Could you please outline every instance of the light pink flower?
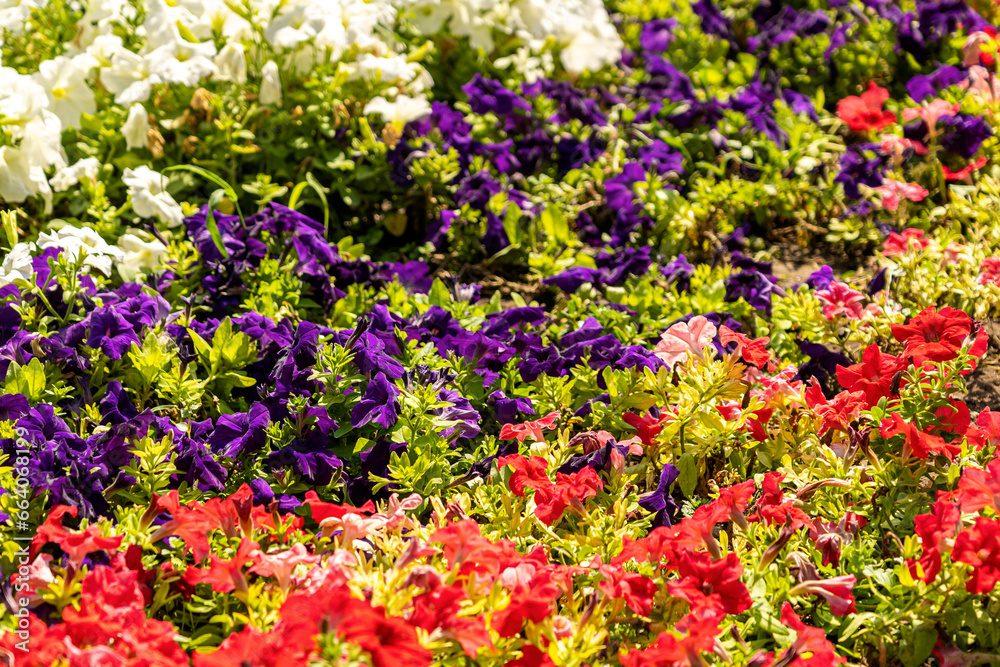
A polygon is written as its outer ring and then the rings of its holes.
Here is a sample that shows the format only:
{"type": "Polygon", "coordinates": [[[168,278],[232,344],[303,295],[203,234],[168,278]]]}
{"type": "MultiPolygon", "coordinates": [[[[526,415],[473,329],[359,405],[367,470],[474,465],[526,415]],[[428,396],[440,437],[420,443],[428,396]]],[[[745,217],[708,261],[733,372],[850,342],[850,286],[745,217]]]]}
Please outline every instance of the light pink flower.
{"type": "Polygon", "coordinates": [[[258,551],[252,555],[256,564],[250,568],[249,572],[276,578],[282,591],[287,593],[291,585],[291,574],[300,563],[315,564],[320,562],[321,556],[310,554],[303,543],[296,543],[293,547],[285,551],[272,554],[268,554],[258,551]]]}
{"type": "Polygon", "coordinates": [[[903,151],[909,148],[913,149],[917,155],[925,155],[929,150],[921,143],[905,138],[894,135],[884,135],[881,140],[880,149],[882,153],[892,156],[895,162],[902,159],[903,151]]]}
{"type": "Polygon", "coordinates": [[[902,197],[914,202],[919,202],[928,196],[929,191],[917,184],[898,181],[887,178],[883,185],[874,188],[874,190],[882,195],[882,204],[885,209],[891,211],[896,211],[900,204],[902,197]]]}
{"type": "Polygon", "coordinates": [[[690,352],[700,359],[704,359],[703,350],[717,334],[717,328],[706,317],[698,315],[687,322],[676,323],[663,333],[661,339],[654,349],[654,353],[671,368],[677,363],[686,361],[690,352]]]}
{"type": "Polygon", "coordinates": [[[936,123],[941,116],[954,116],[960,111],[960,106],[957,102],[953,104],[937,98],[923,106],[904,109],[903,114],[904,121],[910,121],[919,118],[925,122],[930,137],[937,136],[936,123]]]}
{"type": "Polygon", "coordinates": [[[992,76],[990,72],[984,67],[980,65],[974,65],[968,69],[968,79],[959,83],[958,86],[967,90],[972,93],[981,97],[993,100],[1000,98],[1000,81],[996,76],[992,76]]]}

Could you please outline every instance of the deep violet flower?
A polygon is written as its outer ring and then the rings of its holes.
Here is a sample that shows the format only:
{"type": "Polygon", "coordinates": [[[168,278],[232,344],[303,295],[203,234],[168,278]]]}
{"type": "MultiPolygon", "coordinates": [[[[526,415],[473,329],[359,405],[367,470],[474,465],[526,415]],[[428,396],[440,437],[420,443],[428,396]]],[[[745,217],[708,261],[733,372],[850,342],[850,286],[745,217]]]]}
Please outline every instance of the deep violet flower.
{"type": "Polygon", "coordinates": [[[260,449],[266,441],[265,431],[270,421],[270,417],[266,407],[258,402],[250,407],[249,413],[238,413],[220,416],[213,432],[208,441],[209,446],[219,454],[233,459],[238,458],[245,453],[252,453],[260,449]]]}
{"type": "Polygon", "coordinates": [[[673,18],[664,18],[660,19],[655,19],[644,24],[640,37],[640,43],[642,48],[646,50],[661,53],[665,51],[674,38],[673,31],[678,25],[678,21],[673,18]]]}
{"type": "Polygon", "coordinates": [[[667,283],[674,284],[679,292],[689,292],[691,289],[691,278],[696,268],[686,259],[685,255],[681,254],[664,266],[661,270],[661,274],[667,283]]]}
{"type": "Polygon", "coordinates": [[[112,308],[104,307],[91,312],[89,328],[90,332],[86,342],[88,347],[99,349],[109,358],[113,360],[119,360],[128,351],[132,343],[139,344],[139,339],[132,327],[122,316],[112,308]]]}
{"type": "Polygon", "coordinates": [[[477,72],[472,80],[461,88],[467,96],[472,112],[479,114],[494,113],[500,116],[507,116],[518,110],[529,112],[531,108],[527,101],[512,91],[504,87],[501,82],[485,78],[477,72]]]}
{"type": "Polygon", "coordinates": [[[679,509],[676,503],[670,495],[670,488],[679,476],[680,472],[676,466],[668,463],[664,465],[657,488],[651,492],[639,498],[638,504],[648,511],[656,513],[652,526],[653,528],[671,525],[679,509]]]}
{"type": "Polygon", "coordinates": [[[384,373],[379,372],[369,382],[360,402],[353,407],[351,415],[352,427],[359,428],[369,423],[374,422],[386,429],[390,428],[396,423],[400,409],[397,397],[398,391],[396,387],[390,383],[384,373]]]}

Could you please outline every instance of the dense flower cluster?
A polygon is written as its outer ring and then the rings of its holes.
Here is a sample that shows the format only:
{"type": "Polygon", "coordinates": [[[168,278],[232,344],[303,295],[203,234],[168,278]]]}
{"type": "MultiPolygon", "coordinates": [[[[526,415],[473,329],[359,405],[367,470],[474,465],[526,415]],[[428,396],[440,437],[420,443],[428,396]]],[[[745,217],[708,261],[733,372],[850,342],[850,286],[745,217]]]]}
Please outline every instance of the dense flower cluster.
{"type": "Polygon", "coordinates": [[[985,0],[884,0],[607,2],[588,0],[233,2],[0,0],[0,193],[4,242],[0,276],[0,568],[5,605],[0,615],[0,660],[3,664],[230,667],[488,665],[512,667],[825,667],[850,664],[985,665],[1000,656],[1000,468],[993,318],[1000,309],[1000,188],[996,170],[997,11],[985,0]],[[836,247],[844,262],[793,263],[795,244],[836,247]]]}

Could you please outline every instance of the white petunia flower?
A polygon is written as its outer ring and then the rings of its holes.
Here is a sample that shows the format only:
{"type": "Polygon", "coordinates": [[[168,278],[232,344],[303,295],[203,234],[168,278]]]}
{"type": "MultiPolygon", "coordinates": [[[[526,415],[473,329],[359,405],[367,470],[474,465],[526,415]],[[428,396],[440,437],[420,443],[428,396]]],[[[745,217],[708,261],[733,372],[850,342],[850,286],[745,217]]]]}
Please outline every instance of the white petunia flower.
{"type": "Polygon", "coordinates": [[[66,225],[52,233],[43,232],[39,234],[37,245],[42,250],[53,247],[62,249],[64,254],[70,262],[77,263],[82,261],[82,266],[95,268],[106,276],[110,276],[113,261],[121,258],[122,252],[118,247],[109,245],[95,230],[86,227],[78,228],[71,225],[66,225]]]}
{"type": "Polygon", "coordinates": [[[390,102],[381,96],[374,97],[365,107],[364,114],[380,114],[385,122],[395,124],[401,127],[408,122],[425,116],[431,112],[431,106],[424,97],[413,98],[406,95],[398,95],[394,101],[390,102]]]}
{"type": "Polygon", "coordinates": [[[118,244],[123,253],[118,265],[119,272],[126,281],[134,280],[137,274],[154,269],[159,266],[162,260],[167,254],[167,248],[158,240],[145,241],[134,233],[128,233],[120,237],[118,244]]]}
{"type": "Polygon", "coordinates": [[[84,53],[74,57],[60,56],[40,63],[38,72],[33,75],[33,79],[47,91],[49,99],[49,107],[58,117],[64,128],[79,127],[80,119],[83,114],[92,115],[96,114],[96,103],[94,93],[88,82],[88,78],[97,64],[96,60],[84,53]]]}
{"type": "Polygon", "coordinates": [[[239,42],[230,41],[219,52],[214,61],[217,71],[216,77],[221,80],[231,81],[239,85],[244,85],[247,81],[246,61],[243,47],[239,42]]]}
{"type": "Polygon", "coordinates": [[[122,180],[128,187],[128,194],[131,198],[133,208],[138,215],[145,218],[156,218],[170,226],[178,226],[183,220],[183,213],[180,205],[163,189],[167,181],[161,174],[144,165],[134,169],[125,169],[122,180]]]}
{"type": "Polygon", "coordinates": [[[126,140],[126,144],[128,149],[146,148],[148,133],[150,126],[148,120],[148,115],[142,104],[138,103],[134,103],[130,108],[128,117],[121,130],[126,140]]]}
{"type": "Polygon", "coordinates": [[[58,170],[49,180],[52,189],[57,192],[62,192],[77,184],[85,178],[95,183],[100,170],[101,164],[97,158],[85,158],[80,160],[76,163],[58,170]]]}
{"type": "Polygon", "coordinates": [[[35,249],[34,243],[17,243],[4,258],[0,271],[0,286],[4,286],[12,283],[17,280],[31,281],[34,274],[32,263],[32,254],[35,249]]]}
{"type": "Polygon", "coordinates": [[[280,107],[282,103],[282,90],[278,66],[273,60],[269,60],[262,69],[263,80],[260,89],[259,100],[261,104],[272,105],[280,107]]]}

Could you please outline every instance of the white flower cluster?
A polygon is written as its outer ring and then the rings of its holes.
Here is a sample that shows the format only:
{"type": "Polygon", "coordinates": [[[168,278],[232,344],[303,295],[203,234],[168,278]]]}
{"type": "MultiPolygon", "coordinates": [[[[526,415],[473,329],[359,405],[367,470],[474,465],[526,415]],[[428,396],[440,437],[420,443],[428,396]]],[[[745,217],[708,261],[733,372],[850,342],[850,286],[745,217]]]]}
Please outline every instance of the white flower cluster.
{"type": "Polygon", "coordinates": [[[601,0],[394,0],[400,12],[424,34],[434,34],[446,25],[452,34],[468,38],[473,46],[490,52],[494,45],[493,34],[498,33],[517,37],[533,50],[540,51],[552,39],[561,47],[561,61],[566,70],[572,73],[598,69],[619,59],[623,44],[601,0]]]}
{"type": "Polygon", "coordinates": [[[0,287],[19,281],[32,282],[35,272],[32,260],[36,252],[58,247],[71,266],[85,273],[93,269],[109,277],[113,266],[117,264],[119,272],[126,281],[134,280],[138,274],[157,268],[167,255],[167,248],[158,240],[144,240],[145,233],[140,231],[129,232],[121,236],[117,246],[110,245],[93,229],[65,225],[54,231],[40,233],[35,243],[17,243],[4,257],[0,270],[0,287]]]}
{"type": "MultiPolygon", "coordinates": [[[[319,64],[339,63],[346,68],[349,80],[371,83],[376,94],[364,111],[399,125],[430,112],[425,92],[434,82],[392,35],[400,21],[428,36],[445,29],[459,37],[468,37],[474,47],[492,50],[495,34],[522,40],[522,50],[539,51],[557,44],[564,67],[573,73],[596,68],[617,60],[623,46],[600,0],[243,0],[90,0],[64,55],[42,62],[37,72],[27,75],[0,66],[0,199],[15,203],[40,193],[50,199],[52,190],[64,190],[86,177],[95,179],[100,167],[90,162],[68,167],[60,140],[63,129],[79,127],[83,114],[96,114],[95,87],[109,91],[127,119],[121,129],[129,149],[144,149],[150,129],[145,106],[157,84],[202,85],[207,79],[257,87],[260,104],[282,106],[283,79],[305,76],[319,64]],[[123,34],[137,38],[123,41],[123,34]]],[[[0,27],[18,35],[28,30],[33,10],[44,10],[48,0],[0,0],[0,27]]],[[[149,205],[134,201],[136,212],[175,223],[180,210],[172,200],[155,191],[149,205]]],[[[137,186],[125,178],[133,193],[137,186]]]]}

